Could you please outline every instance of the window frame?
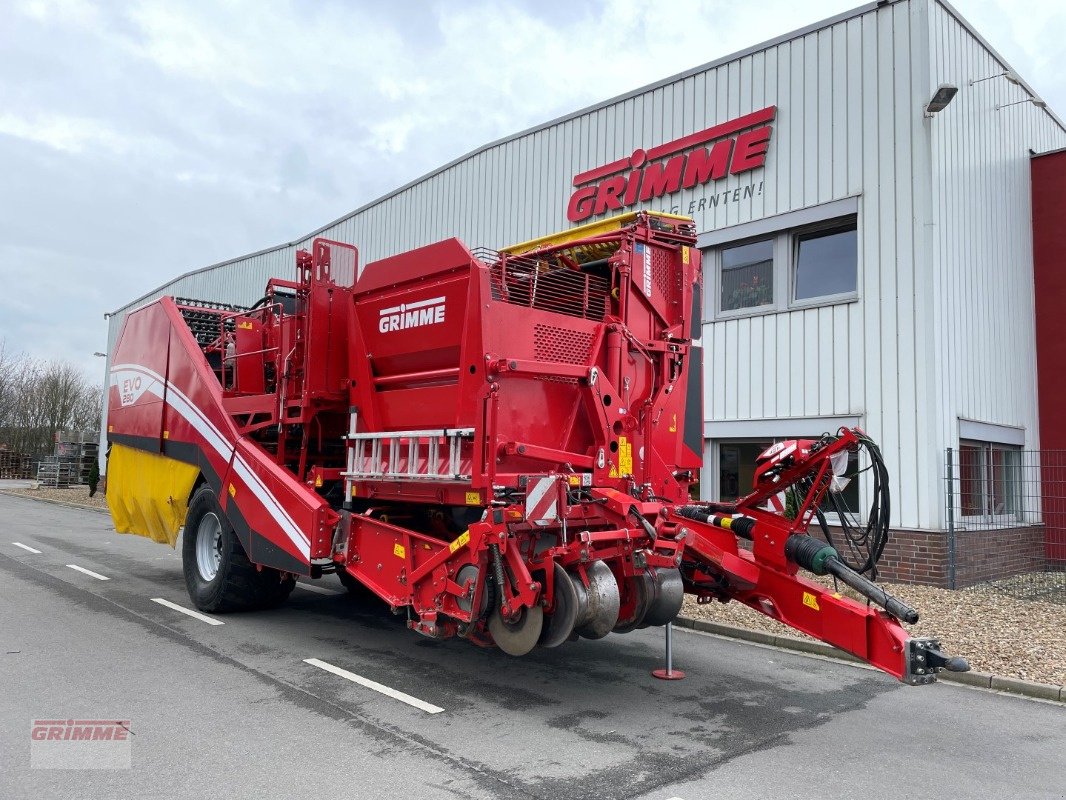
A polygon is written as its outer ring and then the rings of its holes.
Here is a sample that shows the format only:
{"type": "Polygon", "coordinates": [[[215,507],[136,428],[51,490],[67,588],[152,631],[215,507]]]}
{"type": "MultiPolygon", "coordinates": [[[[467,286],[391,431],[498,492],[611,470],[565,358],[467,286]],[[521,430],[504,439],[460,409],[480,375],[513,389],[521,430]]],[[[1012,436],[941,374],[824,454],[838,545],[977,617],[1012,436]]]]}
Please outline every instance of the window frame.
{"type": "Polygon", "coordinates": [[[779,233],[752,237],[720,245],[714,249],[714,282],[715,286],[714,311],[716,318],[733,318],[770,313],[776,308],[780,271],[778,267],[780,242],[779,233]],[[722,308],[723,268],[722,251],[766,241],[771,241],[771,260],[772,294],[770,303],[727,310],[722,308]]]}
{"type": "MultiPolygon", "coordinates": [[[[796,439],[817,439],[819,435],[762,435],[754,434],[749,436],[712,437],[705,439],[705,458],[703,471],[707,472],[707,464],[711,466],[709,478],[705,487],[701,482],[701,500],[710,501],[720,501],[722,497],[721,468],[722,446],[732,446],[746,444],[762,444],[769,440],[767,447],[778,442],[796,439]]],[[[864,526],[867,522],[868,506],[867,490],[864,482],[860,482],[857,487],[858,491],[858,508],[854,513],[855,519],[864,526]]],[[[839,515],[834,511],[822,511],[829,526],[841,526],[839,515]]],[[[752,491],[752,487],[740,487],[739,497],[743,497],[752,491]]]]}
{"type": "Polygon", "coordinates": [[[1022,487],[1023,479],[1022,446],[986,440],[960,438],[956,468],[958,487],[958,519],[961,524],[977,524],[994,527],[1015,527],[1028,524],[1022,487]],[[974,514],[964,513],[962,451],[964,447],[980,447],[981,512],[974,514]],[[1014,510],[997,513],[990,508],[994,496],[995,477],[993,473],[995,465],[992,455],[995,451],[1006,452],[1017,454],[1017,461],[1010,465],[1004,464],[1005,469],[1014,472],[1013,480],[1004,477],[1004,500],[1013,493],[1014,510]]]}
{"type": "Polygon", "coordinates": [[[849,217],[842,217],[807,226],[797,228],[790,230],[791,249],[789,262],[789,309],[802,309],[858,300],[860,250],[858,238],[858,223],[857,214],[849,217]],[[856,234],[855,283],[856,289],[849,291],[801,299],[796,298],[801,240],[804,236],[833,231],[845,232],[853,230],[856,234]]]}
{"type": "Polygon", "coordinates": [[[709,266],[713,271],[713,278],[705,281],[703,323],[709,323],[856,302],[860,299],[862,283],[861,255],[862,251],[860,216],[857,211],[836,215],[816,222],[768,231],[714,244],[702,250],[705,272],[709,266]],[[795,289],[798,264],[800,237],[812,233],[836,229],[849,230],[853,228],[856,232],[855,291],[795,300],[795,289]],[[769,304],[729,310],[722,309],[722,287],[723,281],[722,250],[767,240],[773,241],[773,300],[769,304]],[[713,297],[707,297],[708,292],[713,292],[713,297]]]}

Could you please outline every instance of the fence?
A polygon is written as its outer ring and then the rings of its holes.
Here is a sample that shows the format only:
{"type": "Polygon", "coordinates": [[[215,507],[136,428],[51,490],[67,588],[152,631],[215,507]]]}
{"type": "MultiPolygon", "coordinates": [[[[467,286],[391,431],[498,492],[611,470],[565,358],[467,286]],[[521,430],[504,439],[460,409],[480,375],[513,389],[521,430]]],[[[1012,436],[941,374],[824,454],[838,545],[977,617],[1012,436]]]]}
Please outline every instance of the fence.
{"type": "Polygon", "coordinates": [[[947,520],[947,585],[954,589],[985,583],[1012,596],[1066,603],[1066,450],[1025,451],[1007,446],[974,442],[947,449],[945,461],[945,488],[947,520]]]}

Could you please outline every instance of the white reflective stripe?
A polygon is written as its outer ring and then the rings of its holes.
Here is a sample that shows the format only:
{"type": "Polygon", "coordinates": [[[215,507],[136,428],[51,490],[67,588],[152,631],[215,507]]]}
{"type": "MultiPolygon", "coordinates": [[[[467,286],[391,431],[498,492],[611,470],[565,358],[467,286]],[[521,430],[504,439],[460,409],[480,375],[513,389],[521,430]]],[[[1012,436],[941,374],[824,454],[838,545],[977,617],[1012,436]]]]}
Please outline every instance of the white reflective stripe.
{"type": "Polygon", "coordinates": [[[234,469],[237,474],[246,484],[267,511],[282,528],[304,558],[310,559],[310,543],[284,510],[280,506],[275,498],[266,488],[245,462],[238,455],[234,462],[234,469]]]}
{"type": "MultiPolygon", "coordinates": [[[[123,364],[112,367],[112,376],[121,371],[138,371],[156,380],[161,393],[163,383],[166,387],[166,402],[196,430],[228,464],[232,458],[235,471],[282,529],[304,558],[310,558],[310,540],[276,499],[259,477],[252,471],[246,460],[229,445],[215,426],[172,382],[165,381],[151,370],[140,365],[123,364]]],[[[155,393],[157,385],[153,384],[150,388],[155,393]]]]}
{"type": "Polygon", "coordinates": [[[553,479],[549,478],[542,478],[537,481],[535,486],[528,492],[526,502],[527,513],[532,512],[541,500],[553,485],[553,479]]]}

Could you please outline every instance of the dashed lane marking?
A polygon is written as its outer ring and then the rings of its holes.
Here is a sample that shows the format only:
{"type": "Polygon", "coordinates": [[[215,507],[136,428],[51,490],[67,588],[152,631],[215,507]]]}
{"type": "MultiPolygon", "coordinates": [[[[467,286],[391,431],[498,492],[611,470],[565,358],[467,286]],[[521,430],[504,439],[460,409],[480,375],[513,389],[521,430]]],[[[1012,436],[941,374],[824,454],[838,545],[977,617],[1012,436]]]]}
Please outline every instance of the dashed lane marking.
{"type": "Polygon", "coordinates": [[[316,658],[304,659],[304,662],[344,678],[348,680],[419,709],[430,714],[442,713],[444,709],[382,684],[351,672],[316,658]]]}
{"type": "Polygon", "coordinates": [[[110,578],[98,573],[74,564],[66,564],[67,567],[99,580],[104,581],[110,580],[110,578]]]}
{"type": "Polygon", "coordinates": [[[12,544],[24,550],[34,554],[41,554],[42,551],[29,546],[20,542],[12,542],[12,544]]]}
{"type": "Polygon", "coordinates": [[[222,625],[226,623],[201,613],[184,607],[163,598],[151,598],[153,602],[197,619],[211,625],[222,625]]]}

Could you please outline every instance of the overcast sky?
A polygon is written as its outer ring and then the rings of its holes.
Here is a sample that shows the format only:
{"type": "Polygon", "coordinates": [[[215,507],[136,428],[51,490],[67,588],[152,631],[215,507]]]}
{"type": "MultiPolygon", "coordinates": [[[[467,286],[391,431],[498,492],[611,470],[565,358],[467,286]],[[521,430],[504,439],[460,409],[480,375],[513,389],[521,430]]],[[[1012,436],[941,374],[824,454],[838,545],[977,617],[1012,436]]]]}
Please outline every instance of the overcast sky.
{"type": "MultiPolygon", "coordinates": [[[[94,3],[83,0],[0,0],[0,340],[38,357],[68,359],[102,376],[102,363],[90,354],[107,346],[103,315],[182,272],[295,238],[487,142],[734,52],[853,7],[855,0],[764,0],[760,3],[525,0],[516,2],[176,2],[94,3]]],[[[1060,0],[958,0],[958,9],[1062,117],[1066,115],[1066,4],[1060,0]]]]}

